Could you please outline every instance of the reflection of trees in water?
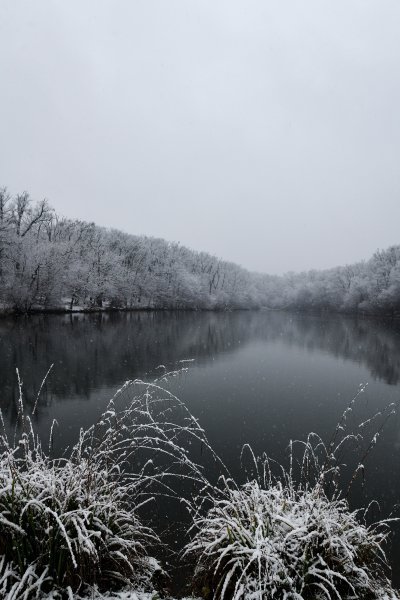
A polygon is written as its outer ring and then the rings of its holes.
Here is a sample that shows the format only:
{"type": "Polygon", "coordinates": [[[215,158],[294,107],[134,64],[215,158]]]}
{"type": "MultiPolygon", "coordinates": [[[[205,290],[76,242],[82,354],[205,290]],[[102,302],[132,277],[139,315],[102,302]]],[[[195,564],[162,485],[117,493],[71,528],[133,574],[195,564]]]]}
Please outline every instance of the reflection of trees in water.
{"type": "Polygon", "coordinates": [[[283,331],[282,338],[285,342],[290,340],[293,344],[314,351],[324,351],[337,357],[353,361],[366,367],[374,378],[382,380],[389,384],[398,384],[400,377],[400,324],[392,321],[386,322],[369,319],[336,316],[322,317],[293,315],[282,322],[283,331]]]}
{"type": "Polygon", "coordinates": [[[234,351],[251,340],[276,341],[314,351],[321,351],[365,365],[373,376],[391,384],[398,384],[400,373],[400,329],[389,323],[336,316],[322,317],[273,312],[233,312],[223,313],[201,312],[134,312],[87,315],[42,315],[0,320],[0,382],[1,396],[0,405],[4,410],[15,405],[17,394],[15,367],[19,368],[23,376],[25,393],[28,404],[33,402],[42,378],[52,362],[54,367],[51,377],[51,393],[60,398],[77,396],[87,397],[93,388],[116,385],[122,381],[152,374],[157,365],[176,366],[177,361],[188,358],[206,360],[221,353],[234,351]]]}
{"type": "Polygon", "coordinates": [[[143,312],[109,313],[66,315],[41,315],[26,317],[0,320],[0,405],[5,409],[18,396],[15,368],[19,368],[24,380],[24,390],[27,403],[33,403],[42,379],[50,364],[54,363],[51,379],[51,392],[58,398],[79,396],[88,397],[93,388],[116,385],[122,381],[152,374],[160,375],[161,371],[154,371],[157,365],[164,364],[168,367],[175,367],[178,360],[189,358],[206,358],[236,346],[241,338],[251,339],[246,325],[250,313],[244,313],[239,321],[235,313],[143,312]]]}

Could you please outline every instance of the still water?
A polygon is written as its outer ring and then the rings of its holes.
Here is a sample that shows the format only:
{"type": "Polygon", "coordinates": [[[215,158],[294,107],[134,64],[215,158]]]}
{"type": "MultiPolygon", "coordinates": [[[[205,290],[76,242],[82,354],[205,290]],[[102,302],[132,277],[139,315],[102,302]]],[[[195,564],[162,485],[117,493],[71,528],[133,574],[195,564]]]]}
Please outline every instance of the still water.
{"type": "MultiPolygon", "coordinates": [[[[75,441],[79,428],[91,426],[115,392],[125,380],[138,378],[148,380],[160,375],[159,364],[170,370],[189,365],[189,371],[170,381],[169,388],[185,402],[194,416],[198,418],[214,448],[234,474],[239,475],[239,455],[243,444],[249,442],[257,454],[265,451],[273,457],[283,461],[290,439],[304,439],[311,430],[329,439],[341,414],[362,383],[369,383],[351,416],[353,426],[400,399],[400,323],[336,316],[315,316],[273,312],[225,312],[145,312],[101,314],[47,315],[0,319],[0,406],[8,428],[16,421],[18,390],[15,368],[20,370],[26,406],[34,404],[42,379],[51,364],[53,368],[41,393],[35,423],[44,438],[53,419],[57,419],[55,446],[58,451],[75,441]]],[[[378,498],[384,517],[400,499],[400,423],[398,414],[389,419],[380,435],[376,446],[366,460],[366,479],[364,487],[357,491],[356,504],[378,498]]],[[[392,548],[394,579],[400,586],[400,533],[396,534],[392,548]]]]}

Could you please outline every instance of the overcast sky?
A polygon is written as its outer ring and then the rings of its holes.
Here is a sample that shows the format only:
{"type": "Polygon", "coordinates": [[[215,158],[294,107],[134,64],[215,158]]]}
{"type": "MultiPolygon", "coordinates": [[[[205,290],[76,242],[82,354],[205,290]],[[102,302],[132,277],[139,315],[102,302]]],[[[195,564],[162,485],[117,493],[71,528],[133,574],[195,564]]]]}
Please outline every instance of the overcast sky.
{"type": "Polygon", "coordinates": [[[28,190],[35,199],[47,197],[58,213],[135,233],[162,237],[234,261],[250,269],[272,273],[336,266],[369,257],[376,249],[400,242],[400,2],[396,0],[274,0],[0,0],[0,183],[14,192],[28,190]]]}

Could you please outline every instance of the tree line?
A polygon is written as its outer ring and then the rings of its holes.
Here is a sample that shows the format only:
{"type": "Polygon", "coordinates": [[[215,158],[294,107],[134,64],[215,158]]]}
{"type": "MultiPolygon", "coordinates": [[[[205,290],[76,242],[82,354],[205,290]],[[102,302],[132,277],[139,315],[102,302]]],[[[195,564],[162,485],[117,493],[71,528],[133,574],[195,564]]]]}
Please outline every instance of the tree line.
{"type": "Polygon", "coordinates": [[[21,313],[40,308],[126,308],[216,309],[231,308],[255,308],[260,305],[256,279],[246,270],[232,263],[221,260],[204,252],[196,252],[180,245],[151,237],[131,235],[117,230],[103,228],[91,223],[59,217],[46,200],[34,202],[26,191],[11,197],[6,188],[1,188],[0,194],[0,301],[3,305],[21,313]]]}
{"type": "Polygon", "coordinates": [[[268,276],[264,278],[266,303],[273,308],[295,309],[304,311],[313,310],[323,310],[348,313],[364,313],[400,316],[400,245],[394,245],[385,250],[377,250],[369,260],[353,264],[319,271],[313,270],[302,273],[289,273],[281,277],[268,276]]]}
{"type": "Polygon", "coordinates": [[[175,243],[156,238],[128,234],[117,230],[100,227],[92,223],[60,217],[46,200],[33,201],[27,191],[13,196],[4,188],[0,188],[0,307],[18,312],[26,312],[43,309],[95,309],[104,308],[127,309],[253,309],[257,308],[311,310],[327,310],[346,312],[400,313],[400,245],[377,251],[370,260],[322,271],[312,271],[275,276],[253,273],[233,263],[222,260],[205,252],[197,252],[175,243]]]}

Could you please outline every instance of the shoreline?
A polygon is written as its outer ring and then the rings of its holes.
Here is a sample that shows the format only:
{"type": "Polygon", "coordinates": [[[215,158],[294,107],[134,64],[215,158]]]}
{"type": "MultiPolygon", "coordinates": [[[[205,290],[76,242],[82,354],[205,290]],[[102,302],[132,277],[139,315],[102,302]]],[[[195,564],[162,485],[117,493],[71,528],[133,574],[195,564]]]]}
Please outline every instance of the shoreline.
{"type": "Polygon", "coordinates": [[[114,313],[159,312],[212,312],[216,313],[233,312],[276,312],[324,317],[331,316],[341,316],[374,320],[381,319],[395,321],[400,321],[400,311],[394,313],[380,312],[354,311],[344,311],[323,309],[319,310],[304,310],[293,308],[278,308],[260,307],[254,308],[218,307],[214,308],[198,307],[131,307],[127,308],[109,307],[79,307],[71,309],[63,307],[56,307],[37,307],[24,311],[11,308],[0,308],[0,318],[11,317],[23,317],[39,315],[60,315],[114,313]]]}

